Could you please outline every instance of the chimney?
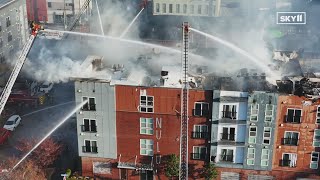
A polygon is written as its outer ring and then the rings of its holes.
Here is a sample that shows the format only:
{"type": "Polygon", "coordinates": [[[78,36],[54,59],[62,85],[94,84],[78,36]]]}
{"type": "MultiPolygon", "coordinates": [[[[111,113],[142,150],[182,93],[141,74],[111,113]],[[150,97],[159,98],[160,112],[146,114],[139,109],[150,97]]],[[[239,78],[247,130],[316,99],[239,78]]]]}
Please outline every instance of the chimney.
{"type": "Polygon", "coordinates": [[[95,71],[100,71],[102,68],[102,63],[101,59],[94,59],[92,62],[92,69],[95,71]]]}

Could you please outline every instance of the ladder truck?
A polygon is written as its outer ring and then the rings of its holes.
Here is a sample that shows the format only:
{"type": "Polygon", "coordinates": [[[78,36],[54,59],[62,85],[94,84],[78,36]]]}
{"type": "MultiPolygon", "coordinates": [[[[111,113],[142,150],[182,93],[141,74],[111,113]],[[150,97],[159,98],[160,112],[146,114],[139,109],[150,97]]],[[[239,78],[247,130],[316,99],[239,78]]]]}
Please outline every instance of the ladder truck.
{"type": "MultiPolygon", "coordinates": [[[[1,95],[0,98],[0,116],[2,112],[11,93],[14,84],[23,66],[28,55],[37,35],[38,35],[39,31],[41,31],[42,27],[38,25],[34,25],[34,29],[32,29],[32,32],[29,38],[24,46],[20,55],[14,67],[7,83],[3,90],[1,95]]],[[[86,0],[83,5],[80,12],[79,13],[71,24],[67,30],[72,31],[83,13],[84,13],[88,6],[91,0],[86,0]]]]}
{"type": "Polygon", "coordinates": [[[182,26],[182,33],[183,37],[182,38],[182,88],[181,92],[182,96],[181,101],[181,124],[180,145],[180,152],[179,179],[182,180],[187,180],[188,178],[188,118],[189,120],[188,111],[188,98],[189,94],[188,73],[188,61],[189,39],[189,24],[185,21],[182,26]]]}

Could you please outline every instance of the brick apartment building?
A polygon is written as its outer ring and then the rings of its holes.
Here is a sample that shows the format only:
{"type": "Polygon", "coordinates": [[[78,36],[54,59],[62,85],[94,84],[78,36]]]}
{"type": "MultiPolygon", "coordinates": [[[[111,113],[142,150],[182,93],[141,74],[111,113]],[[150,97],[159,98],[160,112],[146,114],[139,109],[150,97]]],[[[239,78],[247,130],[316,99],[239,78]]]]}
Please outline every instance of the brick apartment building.
{"type": "MultiPolygon", "coordinates": [[[[105,177],[115,179],[153,179],[153,177],[165,178],[163,170],[163,163],[166,156],[172,154],[179,155],[180,145],[180,121],[181,101],[180,97],[181,89],[177,88],[155,87],[143,87],[123,85],[112,85],[108,82],[95,80],[78,79],[75,83],[76,102],[80,102],[84,99],[89,99],[89,103],[83,107],[81,111],[77,114],[79,154],[81,156],[83,176],[105,177]]],[[[211,115],[210,111],[212,102],[212,91],[196,90],[190,90],[189,97],[189,170],[194,177],[198,178],[197,170],[203,167],[205,161],[209,160],[209,145],[208,143],[210,126],[208,121],[211,115]]]]}

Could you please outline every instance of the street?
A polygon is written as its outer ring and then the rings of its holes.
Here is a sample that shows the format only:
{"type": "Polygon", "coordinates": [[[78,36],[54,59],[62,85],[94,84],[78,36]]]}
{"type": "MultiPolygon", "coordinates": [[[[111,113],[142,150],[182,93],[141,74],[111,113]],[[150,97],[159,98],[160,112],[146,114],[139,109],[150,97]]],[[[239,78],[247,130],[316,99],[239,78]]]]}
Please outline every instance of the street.
{"type": "MultiPolygon", "coordinates": [[[[9,139],[5,144],[0,146],[0,159],[3,160],[13,156],[20,157],[24,155],[18,153],[15,148],[20,139],[28,139],[35,138],[40,140],[43,137],[59,122],[63,119],[65,115],[69,113],[74,107],[74,90],[73,83],[68,83],[66,84],[54,84],[54,90],[52,94],[53,98],[53,104],[49,103],[38,107],[37,109],[31,108],[26,108],[21,110],[20,115],[22,119],[21,123],[12,134],[12,135],[9,139]]],[[[68,151],[74,153],[69,153],[70,155],[75,154],[77,155],[77,145],[76,124],[75,119],[70,118],[68,121],[59,128],[49,137],[52,137],[64,145],[68,147],[68,151]]],[[[69,158],[64,155],[63,159],[69,160],[67,159],[69,158]]],[[[66,167],[55,166],[58,168],[64,168],[66,167]]]]}

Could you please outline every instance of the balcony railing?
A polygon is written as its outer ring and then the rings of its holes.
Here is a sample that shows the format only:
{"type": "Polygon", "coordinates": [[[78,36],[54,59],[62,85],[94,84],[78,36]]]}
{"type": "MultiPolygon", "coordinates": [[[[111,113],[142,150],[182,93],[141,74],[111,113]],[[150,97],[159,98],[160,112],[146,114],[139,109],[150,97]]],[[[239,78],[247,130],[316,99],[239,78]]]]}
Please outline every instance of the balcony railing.
{"type": "Polygon", "coordinates": [[[281,159],[280,162],[280,166],[285,167],[296,167],[292,165],[291,164],[291,160],[283,159],[281,159]]]}
{"type": "Polygon", "coordinates": [[[84,111],[96,111],[96,104],[85,104],[81,109],[84,111]]]}
{"type": "Polygon", "coordinates": [[[303,116],[292,116],[286,115],[285,118],[285,122],[288,123],[301,123],[301,117],[303,116]]]}
{"type": "Polygon", "coordinates": [[[209,133],[207,132],[192,132],[192,138],[197,139],[205,139],[209,138],[209,133]]]}
{"type": "Polygon", "coordinates": [[[196,160],[206,160],[206,154],[202,153],[191,153],[191,159],[196,160]]]}
{"type": "Polygon", "coordinates": [[[233,162],[233,155],[220,155],[220,161],[225,162],[233,162]]]}
{"type": "Polygon", "coordinates": [[[298,144],[299,139],[293,138],[283,138],[282,141],[283,141],[283,145],[297,146],[298,144]]]}
{"type": "Polygon", "coordinates": [[[98,153],[98,147],[94,146],[82,146],[82,149],[84,153],[98,153]]]}
{"type": "Polygon", "coordinates": [[[84,132],[97,132],[97,126],[93,125],[88,126],[84,125],[81,125],[81,131],[84,132]]]}
{"type": "Polygon", "coordinates": [[[201,109],[193,109],[192,112],[193,116],[204,117],[208,117],[209,115],[209,110],[201,109]]]}
{"type": "Polygon", "coordinates": [[[235,119],[237,118],[237,112],[227,111],[222,111],[222,118],[235,119]]]}
{"type": "Polygon", "coordinates": [[[235,134],[231,134],[221,133],[221,140],[224,141],[235,141],[235,134]]]}

